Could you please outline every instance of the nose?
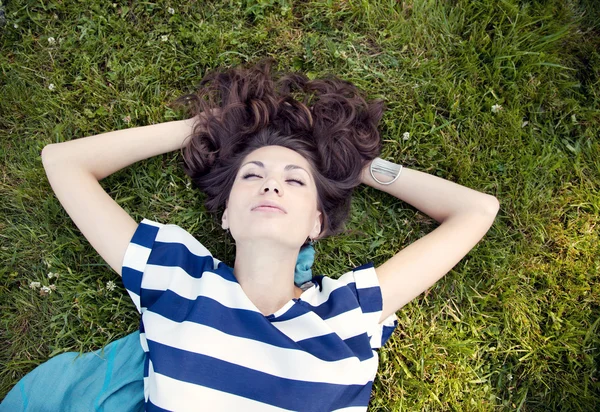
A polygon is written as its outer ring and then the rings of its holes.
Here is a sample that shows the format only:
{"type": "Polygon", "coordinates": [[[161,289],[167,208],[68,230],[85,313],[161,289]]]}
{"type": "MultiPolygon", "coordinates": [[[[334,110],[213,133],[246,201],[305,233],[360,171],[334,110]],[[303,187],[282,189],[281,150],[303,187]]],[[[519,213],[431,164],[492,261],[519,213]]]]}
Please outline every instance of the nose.
{"type": "Polygon", "coordinates": [[[265,181],[262,189],[264,194],[270,191],[274,192],[279,195],[282,195],[283,193],[282,189],[281,189],[279,184],[275,179],[271,178],[265,181]]]}

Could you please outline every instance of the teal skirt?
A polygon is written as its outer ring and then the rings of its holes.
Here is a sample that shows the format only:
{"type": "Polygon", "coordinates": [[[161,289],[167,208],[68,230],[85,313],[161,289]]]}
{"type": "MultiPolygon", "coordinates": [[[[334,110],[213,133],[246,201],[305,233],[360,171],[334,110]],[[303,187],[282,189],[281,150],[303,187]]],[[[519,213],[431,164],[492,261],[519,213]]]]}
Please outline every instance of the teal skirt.
{"type": "Polygon", "coordinates": [[[76,352],[63,353],[52,358],[37,367],[21,379],[10,391],[0,405],[1,412],[33,411],[144,411],[144,401],[143,373],[145,354],[140,344],[138,331],[118,340],[97,351],[83,354],[76,352]]]}

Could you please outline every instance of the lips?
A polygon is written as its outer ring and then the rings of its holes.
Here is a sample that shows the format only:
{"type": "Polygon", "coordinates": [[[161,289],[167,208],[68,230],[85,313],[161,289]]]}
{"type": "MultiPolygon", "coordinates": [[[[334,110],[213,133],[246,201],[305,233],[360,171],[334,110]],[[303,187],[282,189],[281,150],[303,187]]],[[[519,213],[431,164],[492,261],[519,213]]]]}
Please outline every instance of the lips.
{"type": "Polygon", "coordinates": [[[269,201],[263,201],[256,205],[251,209],[254,211],[267,211],[278,212],[287,213],[284,208],[277,204],[277,203],[269,201]]]}

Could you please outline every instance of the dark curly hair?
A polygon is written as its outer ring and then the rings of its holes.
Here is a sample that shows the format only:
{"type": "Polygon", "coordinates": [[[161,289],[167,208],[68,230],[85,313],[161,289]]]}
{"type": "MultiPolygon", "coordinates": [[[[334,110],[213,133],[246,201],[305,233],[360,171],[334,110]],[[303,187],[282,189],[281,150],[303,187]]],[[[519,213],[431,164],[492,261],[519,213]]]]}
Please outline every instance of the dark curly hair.
{"type": "Polygon", "coordinates": [[[320,238],[339,233],[349,214],[353,189],[360,184],[361,171],[366,164],[380,154],[381,142],[378,127],[384,108],[383,100],[366,101],[355,85],[332,75],[310,81],[303,73],[270,74],[274,59],[267,58],[255,64],[224,70],[217,69],[207,73],[201,81],[195,93],[183,95],[172,103],[176,106],[185,106],[189,115],[197,118],[192,134],[181,149],[184,161],[183,168],[195,187],[207,195],[206,206],[209,211],[218,212],[224,208],[242,161],[252,151],[267,145],[278,145],[294,150],[307,159],[311,166],[316,185],[319,209],[324,217],[320,238]],[[302,102],[296,99],[293,94],[301,96],[302,102]]]}

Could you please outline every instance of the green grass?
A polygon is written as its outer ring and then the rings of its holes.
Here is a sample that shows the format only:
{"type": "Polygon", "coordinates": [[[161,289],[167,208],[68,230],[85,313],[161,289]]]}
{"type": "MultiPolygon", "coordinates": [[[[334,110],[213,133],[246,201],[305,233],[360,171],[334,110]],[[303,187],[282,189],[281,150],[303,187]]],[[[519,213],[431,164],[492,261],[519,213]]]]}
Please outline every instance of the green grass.
{"type": "MultiPolygon", "coordinates": [[[[502,209],[488,234],[446,277],[397,313],[401,324],[383,350],[370,411],[425,410],[446,411],[539,410],[600,410],[600,142],[600,14],[593,0],[502,1],[292,1],[258,0],[180,2],[73,2],[56,2],[10,2],[6,8],[6,25],[0,29],[0,315],[0,395],[4,396],[21,377],[51,356],[67,351],[92,351],[137,329],[137,314],[120,281],[79,232],[52,193],[38,155],[45,145],[109,131],[182,118],[166,105],[179,95],[191,91],[208,69],[274,56],[282,70],[302,70],[314,78],[330,72],[356,83],[372,97],[384,97],[387,107],[381,126],[384,142],[383,157],[498,197],[502,209]],[[30,281],[56,285],[56,290],[46,297],[29,288],[30,281]],[[114,292],[105,288],[109,279],[118,283],[114,292]],[[47,279],[49,270],[60,275],[59,279],[47,279]]],[[[185,227],[226,263],[233,261],[233,246],[202,206],[202,196],[189,190],[176,152],[134,164],[102,181],[103,187],[138,221],[144,217],[185,227]]],[[[370,259],[379,265],[403,247],[435,228],[434,222],[408,205],[372,188],[358,188],[345,234],[317,243],[316,271],[334,276],[370,259]]]]}

